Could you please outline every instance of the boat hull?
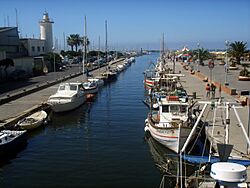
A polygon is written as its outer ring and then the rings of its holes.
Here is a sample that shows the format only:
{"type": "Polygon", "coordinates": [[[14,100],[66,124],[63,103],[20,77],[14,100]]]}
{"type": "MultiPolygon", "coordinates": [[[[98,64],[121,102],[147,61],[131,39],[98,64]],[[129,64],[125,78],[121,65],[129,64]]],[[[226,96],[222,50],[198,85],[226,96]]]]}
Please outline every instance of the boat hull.
{"type": "Polygon", "coordinates": [[[98,87],[96,87],[87,89],[85,87],[85,93],[88,94],[94,94],[98,93],[98,87]]]}
{"type": "Polygon", "coordinates": [[[181,127],[179,130],[179,127],[164,127],[166,128],[161,127],[157,128],[156,126],[152,125],[152,122],[146,122],[147,130],[148,130],[153,138],[161,144],[173,151],[177,153],[179,153],[180,149],[182,148],[190,133],[192,129],[188,127],[181,127]]]}
{"type": "Polygon", "coordinates": [[[58,99],[59,100],[51,101],[53,100],[49,101],[49,102],[53,111],[56,112],[63,112],[72,110],[78,107],[83,104],[86,100],[85,95],[84,97],[80,97],[76,99],[75,100],[70,102],[66,102],[62,100],[58,99]]]}
{"type": "Polygon", "coordinates": [[[149,79],[144,79],[145,86],[150,87],[150,88],[154,86],[154,81],[153,81],[149,79]]]}

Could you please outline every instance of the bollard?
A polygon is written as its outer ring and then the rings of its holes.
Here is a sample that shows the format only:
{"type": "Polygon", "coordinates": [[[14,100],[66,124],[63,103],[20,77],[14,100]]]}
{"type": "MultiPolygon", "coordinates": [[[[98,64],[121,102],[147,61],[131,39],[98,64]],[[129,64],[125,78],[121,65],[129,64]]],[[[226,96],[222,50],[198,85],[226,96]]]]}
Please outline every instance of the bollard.
{"type": "Polygon", "coordinates": [[[196,92],[193,92],[193,99],[196,99],[196,92]]]}
{"type": "Polygon", "coordinates": [[[235,88],[231,88],[231,95],[237,95],[236,89],[235,88]]]}

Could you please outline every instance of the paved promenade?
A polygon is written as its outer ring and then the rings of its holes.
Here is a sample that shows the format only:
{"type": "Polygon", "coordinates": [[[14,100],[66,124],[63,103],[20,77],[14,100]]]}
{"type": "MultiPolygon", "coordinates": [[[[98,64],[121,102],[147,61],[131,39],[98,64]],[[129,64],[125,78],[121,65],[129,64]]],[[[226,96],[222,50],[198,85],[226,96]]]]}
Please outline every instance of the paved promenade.
{"type": "MultiPolygon", "coordinates": [[[[237,65],[238,69],[239,70],[228,70],[227,76],[226,77],[225,69],[224,65],[219,65],[219,62],[221,61],[215,61],[214,64],[215,65],[211,72],[212,74],[212,80],[213,80],[223,85],[224,85],[226,81],[226,79],[229,84],[228,87],[236,89],[236,92],[239,94],[243,91],[245,90],[250,91],[250,81],[240,81],[238,80],[239,72],[244,68],[240,65],[237,65]]],[[[204,66],[199,65],[192,63],[190,63],[189,67],[191,67],[192,66],[195,71],[199,70],[200,72],[201,73],[210,79],[211,75],[210,73],[210,69],[208,67],[208,61],[204,61],[204,66]]],[[[249,67],[248,70],[250,70],[249,67]]]]}
{"type": "MultiPolygon", "coordinates": [[[[250,155],[247,152],[247,143],[245,139],[241,128],[240,127],[235,115],[234,116],[233,108],[230,111],[230,120],[229,143],[233,145],[233,150],[231,154],[233,156],[241,157],[245,159],[250,159],[250,155]]],[[[189,96],[193,95],[193,92],[196,92],[197,100],[202,101],[206,101],[210,100],[206,98],[206,94],[205,87],[207,83],[202,81],[197,75],[193,74],[188,70],[185,70],[179,62],[176,62],[176,72],[182,71],[180,72],[186,76],[180,80],[183,80],[182,84],[189,96]]],[[[213,145],[216,150],[216,143],[224,143],[225,138],[224,131],[225,133],[224,125],[220,124],[221,119],[220,118],[221,114],[217,116],[215,123],[214,136],[215,137],[211,138],[212,132],[212,126],[207,127],[208,135],[210,141],[213,141],[213,145]]],[[[249,109],[248,105],[237,110],[241,120],[246,130],[248,130],[249,109]]],[[[230,95],[225,92],[221,92],[221,95],[224,101],[235,102],[236,100],[235,96],[230,95]]],[[[202,119],[207,121],[211,125],[213,124],[212,119],[213,113],[211,112],[207,117],[203,116],[202,119]]],[[[248,168],[248,179],[248,183],[250,180],[250,168],[248,168]]],[[[217,88],[215,97],[219,98],[219,93],[217,88]]],[[[207,108],[206,112],[203,114],[207,114],[210,109],[211,108],[207,108]]],[[[169,66],[171,67],[172,62],[169,66]]]]}

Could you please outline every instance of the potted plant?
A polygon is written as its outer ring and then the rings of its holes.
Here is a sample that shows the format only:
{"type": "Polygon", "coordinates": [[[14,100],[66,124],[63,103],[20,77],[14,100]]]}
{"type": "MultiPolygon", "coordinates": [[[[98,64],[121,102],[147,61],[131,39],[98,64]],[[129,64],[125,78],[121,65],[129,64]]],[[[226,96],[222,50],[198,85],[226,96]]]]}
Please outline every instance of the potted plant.
{"type": "Polygon", "coordinates": [[[250,71],[248,71],[247,67],[246,69],[247,65],[248,64],[242,64],[243,68],[244,66],[243,70],[240,71],[239,78],[237,78],[241,81],[250,81],[250,71]]]}
{"type": "Polygon", "coordinates": [[[229,67],[229,70],[238,70],[238,66],[237,68],[236,63],[233,59],[229,67]]]}
{"type": "Polygon", "coordinates": [[[235,41],[235,42],[230,44],[229,51],[229,55],[235,59],[235,61],[233,60],[231,65],[229,67],[230,70],[236,70],[239,68],[235,66],[237,65],[235,64],[240,64],[240,61],[246,51],[247,47],[247,43],[245,43],[242,41],[235,41]]]}
{"type": "Polygon", "coordinates": [[[225,61],[223,60],[222,59],[219,63],[219,65],[225,65],[225,61]]]}

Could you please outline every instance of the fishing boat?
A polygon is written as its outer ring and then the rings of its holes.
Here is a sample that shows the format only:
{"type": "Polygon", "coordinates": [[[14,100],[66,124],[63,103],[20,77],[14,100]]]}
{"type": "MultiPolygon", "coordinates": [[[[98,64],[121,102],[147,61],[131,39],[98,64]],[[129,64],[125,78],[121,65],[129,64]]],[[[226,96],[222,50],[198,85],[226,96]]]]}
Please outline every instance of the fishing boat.
{"type": "Polygon", "coordinates": [[[46,119],[47,117],[47,113],[45,111],[41,110],[41,111],[36,112],[18,121],[17,126],[21,128],[21,129],[28,130],[34,129],[42,125],[46,119]]]}
{"type": "Polygon", "coordinates": [[[78,107],[83,104],[86,100],[86,94],[83,86],[82,83],[63,83],[61,84],[60,84],[56,94],[53,95],[49,97],[48,102],[48,104],[50,104],[53,111],[56,112],[60,112],[69,111],[74,109],[78,107]]]}
{"type": "Polygon", "coordinates": [[[153,111],[149,113],[148,117],[145,121],[146,126],[144,131],[149,131],[153,138],[166,147],[179,154],[179,152],[189,135],[192,129],[188,122],[189,119],[188,114],[188,110],[189,104],[186,100],[186,98],[181,98],[177,96],[168,96],[164,98],[159,98],[157,103],[158,109],[153,111]]]}
{"type": "Polygon", "coordinates": [[[27,140],[26,130],[21,131],[3,130],[1,131],[0,132],[0,152],[1,156],[13,151],[13,150],[17,149],[18,146],[26,142],[27,140]]]}

